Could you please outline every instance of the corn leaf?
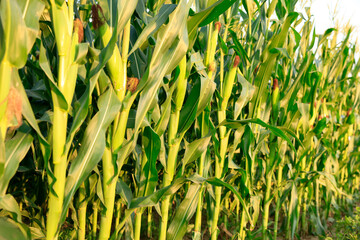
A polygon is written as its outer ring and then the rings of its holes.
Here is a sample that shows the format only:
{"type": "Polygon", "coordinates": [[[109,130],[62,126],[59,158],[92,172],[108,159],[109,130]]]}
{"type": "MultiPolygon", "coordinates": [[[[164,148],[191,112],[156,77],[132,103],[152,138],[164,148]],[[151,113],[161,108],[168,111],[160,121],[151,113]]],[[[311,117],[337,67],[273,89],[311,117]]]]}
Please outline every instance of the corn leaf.
{"type": "Polygon", "coordinates": [[[103,94],[99,99],[98,104],[100,110],[91,120],[86,129],[77,157],[72,162],[66,182],[64,204],[61,217],[62,221],[64,221],[70,202],[76,191],[81,184],[90,174],[102,157],[105,147],[105,134],[108,127],[114,119],[120,109],[121,104],[111,88],[103,94]]]}
{"type": "Polygon", "coordinates": [[[15,137],[10,140],[6,141],[5,145],[6,155],[5,169],[4,173],[0,178],[0,195],[5,195],[8,185],[10,181],[15,174],[18,168],[20,163],[23,159],[27,153],[34,138],[29,134],[30,129],[25,127],[24,132],[18,131],[15,137]]]}
{"type": "Polygon", "coordinates": [[[195,213],[198,201],[201,185],[197,184],[192,184],[189,188],[185,197],[185,198],[178,207],[176,212],[174,218],[169,226],[167,233],[167,239],[176,240],[184,239],[183,238],[187,231],[188,224],[190,220],[194,214],[195,213]]]}

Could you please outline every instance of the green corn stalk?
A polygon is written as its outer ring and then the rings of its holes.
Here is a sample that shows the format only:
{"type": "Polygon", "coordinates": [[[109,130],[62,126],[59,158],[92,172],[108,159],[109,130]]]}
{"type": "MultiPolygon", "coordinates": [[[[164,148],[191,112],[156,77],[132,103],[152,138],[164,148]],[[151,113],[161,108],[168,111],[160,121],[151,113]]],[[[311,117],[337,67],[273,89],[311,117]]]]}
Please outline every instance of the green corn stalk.
{"type": "MultiPolygon", "coordinates": [[[[276,145],[276,139],[272,136],[270,136],[270,141],[273,141],[269,144],[270,152],[269,158],[266,160],[266,164],[265,179],[266,179],[265,186],[266,190],[265,191],[265,195],[263,201],[263,209],[264,213],[263,217],[262,234],[264,240],[268,239],[267,235],[267,229],[269,218],[269,209],[271,202],[271,192],[272,178],[274,173],[275,165],[277,161],[276,150],[277,152],[276,145]]],[[[275,126],[278,118],[280,101],[279,102],[280,95],[279,90],[278,79],[273,79],[273,85],[271,97],[272,117],[272,122],[275,126]]]]}
{"type": "MultiPolygon", "coordinates": [[[[167,162],[166,169],[164,174],[163,187],[169,186],[172,182],[173,178],[175,174],[177,158],[178,153],[180,145],[181,139],[177,137],[177,133],[178,129],[180,113],[185,96],[187,83],[186,74],[186,56],[181,61],[179,65],[180,71],[177,82],[177,90],[176,95],[174,100],[175,104],[175,108],[171,111],[168,134],[169,150],[167,162]]],[[[162,216],[160,228],[160,233],[159,240],[165,240],[167,231],[168,218],[170,203],[170,196],[167,196],[162,202],[161,208],[161,212],[162,216]]]]}
{"type": "MultiPolygon", "coordinates": [[[[207,45],[207,50],[205,56],[204,63],[207,68],[207,74],[210,79],[214,78],[214,73],[216,73],[216,68],[215,55],[216,51],[218,34],[219,34],[221,26],[221,22],[216,22],[214,25],[210,24],[209,27],[209,31],[207,45]]],[[[194,233],[196,238],[200,238],[201,229],[202,207],[203,198],[202,194],[203,188],[200,189],[199,200],[196,215],[194,233]]],[[[202,120],[201,121],[201,137],[205,137],[209,130],[208,127],[208,123],[207,116],[204,111],[201,115],[202,120]]],[[[200,176],[203,176],[203,171],[204,171],[203,167],[205,163],[206,151],[200,157],[199,165],[199,169],[198,171],[200,176]]]]}
{"type": "MultiPolygon", "coordinates": [[[[100,225],[99,239],[109,239],[112,223],[115,198],[115,190],[118,177],[116,171],[115,173],[114,158],[113,151],[117,151],[124,140],[127,120],[130,109],[130,106],[123,108],[115,120],[113,126],[113,135],[111,139],[109,137],[109,144],[111,148],[106,148],[103,158],[103,165],[104,173],[103,182],[105,206],[106,210],[102,214],[100,225]]],[[[124,29],[121,40],[122,44],[121,55],[117,46],[114,47],[114,50],[112,55],[106,64],[106,66],[109,72],[109,76],[115,90],[116,94],[120,101],[124,100],[126,91],[127,75],[127,59],[130,31],[130,24],[129,20],[124,29]]],[[[111,38],[111,32],[115,30],[109,28],[100,5],[92,5],[92,11],[96,27],[102,42],[104,46],[108,44],[111,38]]]]}
{"type": "MultiPolygon", "coordinates": [[[[220,33],[221,22],[215,23],[215,30],[208,35],[212,36],[211,41],[208,41],[208,49],[209,49],[206,53],[205,64],[210,66],[212,66],[208,68],[208,75],[210,79],[213,75],[214,63],[213,63],[215,55],[217,42],[216,36],[220,33]]],[[[197,234],[201,233],[201,225],[203,198],[202,193],[204,188],[201,188],[200,191],[197,210],[196,215],[194,231],[196,235],[197,234]]],[[[220,91],[222,91],[222,87],[224,74],[224,54],[222,50],[220,52],[221,55],[220,60],[220,91]]],[[[202,117],[201,136],[203,137],[207,134],[208,130],[206,116],[203,112],[202,117]]],[[[206,155],[205,151],[200,158],[199,167],[199,175],[203,177],[203,171],[206,155]]],[[[226,42],[228,31],[228,25],[225,25],[225,29],[223,34],[223,38],[224,42],[226,42]]],[[[225,12],[228,20],[231,12],[231,8],[225,12]]],[[[212,25],[210,25],[211,30],[212,25]]]]}
{"type": "Polygon", "coordinates": [[[115,220],[115,226],[119,225],[120,220],[121,216],[121,212],[122,206],[121,208],[122,202],[121,204],[121,199],[117,199],[119,200],[116,200],[115,220]]]}
{"type": "MultiPolygon", "coordinates": [[[[238,66],[240,62],[240,58],[236,55],[233,60],[228,73],[225,76],[223,89],[221,93],[222,100],[220,102],[220,106],[218,112],[218,119],[219,123],[223,122],[226,118],[226,110],[232,91],[235,79],[238,66]]],[[[226,153],[227,149],[229,135],[226,134],[226,126],[220,126],[219,128],[220,150],[219,149],[220,159],[215,159],[215,177],[220,179],[222,177],[225,160],[226,153]]],[[[211,235],[213,240],[217,239],[217,225],[219,217],[220,210],[221,196],[221,187],[215,187],[215,204],[214,215],[211,227],[211,235]]]]}
{"type": "Polygon", "coordinates": [[[262,232],[262,236],[264,240],[268,239],[267,235],[267,229],[269,218],[269,209],[271,201],[271,189],[273,173],[272,164],[274,164],[276,160],[276,149],[275,144],[277,143],[273,143],[271,144],[270,145],[270,155],[268,161],[267,159],[266,168],[266,177],[265,175],[266,180],[265,187],[266,187],[265,194],[263,202],[263,213],[264,211],[263,219],[262,232]]]}
{"type": "MultiPolygon", "coordinates": [[[[134,239],[136,240],[140,240],[141,230],[141,224],[142,216],[144,209],[145,208],[139,208],[141,209],[137,209],[135,213],[135,224],[134,231],[135,231],[134,235],[134,239]]],[[[141,167],[144,168],[145,164],[149,161],[150,161],[147,157],[145,151],[145,146],[142,147],[141,162],[141,167]]],[[[145,137],[143,137],[142,142],[146,142],[145,137]]],[[[143,130],[144,132],[144,127],[143,130]]],[[[144,146],[144,143],[143,144],[144,146]]]]}
{"type": "Polygon", "coordinates": [[[98,214],[99,206],[98,199],[94,200],[96,201],[93,201],[92,207],[93,211],[92,228],[91,234],[92,238],[92,239],[96,239],[97,234],[98,222],[98,214]]]}
{"type": "MultiPolygon", "coordinates": [[[[51,2],[51,11],[58,54],[58,80],[57,85],[60,91],[64,96],[67,103],[71,103],[75,88],[77,73],[77,64],[73,62],[75,47],[79,39],[77,30],[73,34],[73,1],[64,2],[60,5],[53,0],[51,2]]],[[[61,107],[56,93],[52,91],[52,97],[54,108],[52,146],[53,155],[54,175],[56,180],[49,195],[49,210],[47,220],[47,239],[57,239],[59,222],[63,204],[66,174],[67,162],[67,156],[64,151],[64,147],[66,142],[67,122],[69,109],[65,109],[61,107]]]]}
{"type": "Polygon", "coordinates": [[[152,237],[152,207],[148,207],[147,218],[147,237],[150,238],[152,237]]]}
{"type": "Polygon", "coordinates": [[[113,187],[116,183],[115,172],[111,150],[110,148],[106,148],[104,152],[102,160],[104,172],[103,173],[103,181],[104,197],[104,201],[106,209],[105,212],[102,212],[101,217],[99,239],[108,239],[110,235],[110,229],[111,231],[113,213],[115,196],[115,187],[113,187]]]}
{"type": "Polygon", "coordinates": [[[86,235],[86,216],[87,208],[86,191],[84,183],[83,182],[79,189],[79,194],[78,199],[79,203],[78,216],[79,222],[78,239],[80,239],[84,240],[86,235]]]}

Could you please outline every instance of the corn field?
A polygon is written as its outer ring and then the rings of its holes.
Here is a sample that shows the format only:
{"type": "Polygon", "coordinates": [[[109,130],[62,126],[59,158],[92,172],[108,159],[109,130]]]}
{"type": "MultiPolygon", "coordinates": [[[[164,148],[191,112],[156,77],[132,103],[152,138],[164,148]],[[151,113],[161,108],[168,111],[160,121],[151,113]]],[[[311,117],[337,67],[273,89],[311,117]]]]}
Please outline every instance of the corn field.
{"type": "Polygon", "coordinates": [[[302,13],[295,12],[298,0],[43,0],[0,0],[0,239],[135,239],[212,239],[299,239],[310,234],[324,239],[329,230],[328,219],[352,212],[357,203],[360,184],[360,84],[357,46],[350,40],[351,28],[342,37],[341,30],[332,28],[319,35],[315,33],[314,22],[308,8],[302,13]]]}

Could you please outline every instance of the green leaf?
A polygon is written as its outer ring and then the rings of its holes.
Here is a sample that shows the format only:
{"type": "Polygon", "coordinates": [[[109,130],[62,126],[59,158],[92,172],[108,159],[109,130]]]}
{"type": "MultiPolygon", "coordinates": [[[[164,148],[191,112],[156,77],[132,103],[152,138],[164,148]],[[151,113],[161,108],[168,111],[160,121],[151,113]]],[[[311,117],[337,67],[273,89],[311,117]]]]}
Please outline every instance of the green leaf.
{"type": "MultiPolygon", "coordinates": [[[[68,153],[69,150],[73,141],[73,139],[76,133],[80,128],[86,118],[88,114],[89,107],[91,100],[91,95],[94,89],[96,83],[98,79],[101,72],[102,71],[100,71],[89,80],[85,91],[75,106],[73,110],[74,110],[73,116],[73,120],[70,131],[69,131],[66,142],[66,146],[65,153],[68,153]]],[[[95,66],[96,63],[92,65],[95,66]]]]}
{"type": "Polygon", "coordinates": [[[186,165],[194,161],[200,157],[202,153],[206,151],[208,147],[211,137],[210,133],[209,135],[203,138],[195,140],[186,146],[184,156],[182,160],[182,165],[183,163],[182,170],[182,171],[184,175],[185,167],[186,165]]]}
{"type": "Polygon", "coordinates": [[[181,177],[174,180],[172,184],[157,191],[147,196],[133,199],[129,207],[131,209],[154,206],[159,203],[160,199],[166,196],[171,195],[172,195],[177,192],[180,187],[185,183],[189,181],[196,183],[203,183],[206,179],[203,178],[197,175],[195,175],[188,178],[181,177]]]}
{"type": "Polygon", "coordinates": [[[74,63],[81,64],[87,63],[86,62],[86,58],[88,51],[89,47],[89,43],[78,43],[80,44],[76,44],[75,54],[74,63]]]}
{"type": "Polygon", "coordinates": [[[287,52],[286,48],[273,48],[269,50],[270,53],[275,54],[279,54],[289,59],[291,59],[291,57],[290,57],[288,52],[287,52]]]}
{"type": "Polygon", "coordinates": [[[98,102],[99,112],[92,118],[87,127],[76,158],[72,161],[66,181],[64,204],[62,211],[61,220],[64,221],[70,202],[76,191],[81,184],[89,175],[99,162],[104,152],[106,140],[105,135],[107,129],[119,112],[121,104],[112,88],[110,88],[99,98],[98,102]]]}
{"type": "Polygon", "coordinates": [[[182,0],[169,18],[169,22],[164,28],[159,31],[155,47],[148,71],[148,74],[145,74],[139,84],[137,92],[142,89],[139,100],[135,123],[135,132],[137,132],[141,125],[144,119],[146,114],[149,109],[164,76],[175,68],[184,56],[187,50],[188,42],[186,28],[186,20],[190,5],[184,0],[182,0]],[[177,29],[177,32],[172,30],[177,29]]]}
{"type": "MultiPolygon", "coordinates": [[[[0,198],[0,209],[3,209],[11,213],[13,219],[20,223],[21,223],[21,214],[20,209],[17,202],[14,197],[10,194],[5,194],[7,195],[1,195],[0,198]]],[[[0,229],[0,233],[3,227],[3,225],[0,229]]],[[[1,237],[1,233],[0,235],[1,237]]]]}
{"type": "MultiPolygon", "coordinates": [[[[129,60],[131,64],[130,66],[132,74],[137,78],[140,79],[142,78],[144,72],[146,71],[147,63],[146,55],[139,49],[133,51],[133,53],[129,55],[129,60]]],[[[137,36],[135,28],[131,25],[129,48],[131,49],[135,48],[133,46],[134,44],[137,40],[138,36],[137,36]]]]}
{"type": "Polygon", "coordinates": [[[130,205],[133,198],[133,196],[132,192],[130,188],[126,183],[121,180],[121,178],[118,178],[118,181],[116,185],[116,193],[120,195],[126,202],[128,207],[130,205]]]}
{"type": "Polygon", "coordinates": [[[26,26],[24,20],[21,16],[22,16],[22,12],[17,2],[13,0],[4,0],[0,2],[0,10],[1,22],[3,27],[4,33],[5,46],[5,57],[8,62],[15,67],[20,68],[24,66],[27,60],[27,45],[26,26]]]}
{"type": "Polygon", "coordinates": [[[179,119],[178,134],[184,133],[185,132],[190,128],[194,121],[196,117],[198,104],[199,104],[200,94],[200,85],[198,82],[192,89],[186,101],[181,110],[179,119]]]}
{"type": "Polygon", "coordinates": [[[270,52],[270,49],[277,48],[282,48],[287,38],[289,29],[292,22],[297,18],[298,14],[296,13],[290,13],[287,17],[281,29],[280,33],[274,35],[270,43],[261,55],[263,63],[260,66],[259,72],[255,79],[255,85],[257,88],[255,92],[254,98],[252,100],[252,107],[250,111],[249,117],[256,117],[256,111],[261,104],[262,98],[265,94],[265,92],[268,82],[273,71],[276,63],[276,59],[278,55],[270,52]]]}
{"type": "Polygon", "coordinates": [[[236,33],[230,29],[229,30],[229,31],[232,37],[233,41],[235,45],[235,49],[238,55],[242,56],[243,57],[249,62],[250,62],[249,57],[248,57],[246,52],[242,45],[239,41],[236,33]]]}
{"type": "Polygon", "coordinates": [[[42,134],[39,127],[30,103],[23,85],[18,74],[18,71],[13,71],[12,80],[12,87],[16,88],[20,95],[21,95],[22,109],[22,114],[27,121],[30,125],[37,133],[40,138],[42,144],[47,147],[49,146],[48,142],[42,134]]]}
{"type": "Polygon", "coordinates": [[[64,95],[58,87],[53,77],[51,70],[50,65],[46,56],[46,51],[42,44],[41,43],[40,51],[39,64],[45,73],[47,77],[48,82],[52,91],[54,92],[57,97],[55,100],[54,104],[58,104],[62,109],[67,110],[68,108],[69,107],[64,95]]]}
{"type": "Polygon", "coordinates": [[[0,196],[5,194],[9,183],[12,178],[15,174],[18,168],[20,163],[23,159],[27,153],[31,145],[33,138],[30,134],[30,129],[25,127],[24,132],[21,133],[22,127],[13,138],[5,142],[6,158],[4,173],[0,178],[0,196]]]}
{"type": "Polygon", "coordinates": [[[256,118],[256,119],[235,120],[226,120],[219,124],[221,125],[218,126],[225,126],[227,127],[236,129],[242,126],[250,123],[254,123],[262,126],[269,129],[273,134],[283,139],[288,142],[292,149],[296,152],[296,150],[292,142],[286,135],[282,130],[274,126],[272,126],[256,118]]]}
{"type": "Polygon", "coordinates": [[[145,151],[146,157],[146,162],[142,162],[142,168],[141,172],[140,185],[139,187],[142,194],[139,196],[146,196],[154,192],[158,179],[158,172],[156,168],[156,164],[157,160],[160,150],[161,143],[160,138],[150,127],[146,127],[143,134],[142,139],[145,151]]]}
{"type": "Polygon", "coordinates": [[[228,48],[226,44],[220,34],[218,34],[218,42],[220,43],[220,47],[224,54],[227,55],[228,53],[228,48]]]}
{"type": "Polygon", "coordinates": [[[114,24],[111,23],[110,27],[114,27],[117,31],[113,31],[111,38],[109,42],[106,47],[102,49],[99,58],[99,64],[94,68],[90,72],[88,78],[92,78],[96,74],[103,69],[107,62],[112,56],[120,33],[123,29],[135,10],[138,0],[129,1],[125,0],[117,0],[117,7],[113,7],[113,13],[109,13],[113,15],[114,24]]]}
{"type": "Polygon", "coordinates": [[[188,224],[190,220],[196,211],[201,185],[197,184],[192,184],[189,188],[185,197],[185,198],[177,208],[174,218],[168,228],[167,234],[167,238],[166,239],[174,240],[178,240],[183,239],[183,238],[187,231],[188,224]]]}
{"type": "Polygon", "coordinates": [[[238,0],[223,0],[221,1],[216,1],[216,3],[215,3],[208,8],[201,12],[193,16],[194,17],[198,15],[198,14],[203,17],[205,15],[204,12],[206,13],[206,16],[207,17],[198,19],[199,21],[200,19],[199,27],[203,27],[212,22],[216,19],[222,14],[238,0]]]}
{"type": "Polygon", "coordinates": [[[63,2],[66,0],[55,0],[55,2],[59,7],[63,5],[63,2]]]}
{"type": "Polygon", "coordinates": [[[291,224],[291,238],[294,239],[294,237],[298,223],[299,216],[298,207],[298,194],[297,189],[295,184],[292,184],[291,191],[291,196],[289,206],[289,212],[291,224]]]}
{"type": "Polygon", "coordinates": [[[190,42],[189,44],[189,48],[192,48],[196,38],[197,32],[198,27],[201,27],[206,25],[210,23],[220,16],[222,14],[233,4],[238,0],[220,0],[215,3],[209,7],[200,12],[199,12],[192,16],[188,18],[187,23],[188,34],[190,42]]]}
{"type": "Polygon", "coordinates": [[[253,1],[249,0],[242,0],[242,3],[248,15],[248,18],[251,22],[253,15],[253,1]]]}
{"type": "Polygon", "coordinates": [[[154,17],[150,23],[144,28],[138,38],[128,55],[129,56],[146,41],[148,37],[159,29],[167,20],[169,16],[174,10],[176,6],[175,4],[166,4],[161,7],[158,14],[154,17]]]}
{"type": "Polygon", "coordinates": [[[38,0],[16,0],[16,1],[22,12],[22,17],[26,26],[26,52],[29,53],[33,46],[35,41],[39,34],[39,20],[41,15],[42,15],[45,5],[42,1],[38,0]]]}
{"type": "Polygon", "coordinates": [[[0,233],[0,239],[8,239],[25,240],[29,240],[30,238],[30,236],[26,234],[24,233],[26,233],[21,225],[16,223],[9,219],[4,217],[0,217],[0,226],[1,224],[0,233]]]}
{"type": "Polygon", "coordinates": [[[216,85],[213,78],[209,78],[206,67],[204,65],[204,61],[199,52],[198,52],[191,54],[191,63],[194,64],[197,71],[200,76],[201,88],[200,87],[199,103],[197,107],[197,109],[196,116],[197,116],[204,111],[204,110],[208,105],[210,103],[216,88],[216,85]]]}
{"type": "Polygon", "coordinates": [[[238,191],[231,185],[230,184],[223,181],[217,178],[213,177],[214,178],[210,178],[206,179],[206,182],[212,185],[217,186],[222,186],[227,188],[235,194],[235,195],[239,200],[242,206],[244,207],[245,211],[246,214],[249,220],[251,225],[253,224],[252,221],[252,219],[248,211],[248,207],[245,202],[244,200],[238,191]]]}
{"type": "Polygon", "coordinates": [[[338,30],[334,28],[330,28],[328,29],[327,29],[323,35],[321,37],[319,41],[318,46],[321,46],[328,38],[332,33],[333,32],[338,30]]]}
{"type": "Polygon", "coordinates": [[[255,87],[246,80],[242,75],[243,74],[238,74],[238,80],[241,85],[241,92],[239,97],[235,103],[234,112],[234,119],[237,119],[239,116],[243,108],[252,98],[255,91],[255,87]]]}
{"type": "Polygon", "coordinates": [[[172,96],[176,86],[176,84],[173,84],[170,89],[166,94],[167,94],[167,97],[165,101],[161,106],[162,112],[160,118],[157,122],[155,127],[154,130],[159,136],[163,135],[163,134],[168,126],[169,118],[170,120],[171,110],[172,96]]]}

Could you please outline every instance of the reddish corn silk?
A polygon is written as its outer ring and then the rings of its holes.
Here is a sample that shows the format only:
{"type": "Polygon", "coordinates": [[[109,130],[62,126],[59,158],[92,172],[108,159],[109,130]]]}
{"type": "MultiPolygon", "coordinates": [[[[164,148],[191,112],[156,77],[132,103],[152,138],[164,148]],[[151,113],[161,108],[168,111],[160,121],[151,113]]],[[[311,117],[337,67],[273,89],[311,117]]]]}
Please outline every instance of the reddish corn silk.
{"type": "Polygon", "coordinates": [[[77,32],[78,36],[78,43],[81,43],[83,41],[84,33],[83,29],[83,25],[80,19],[76,18],[74,21],[74,32],[77,32]]]}
{"type": "Polygon", "coordinates": [[[92,4],[92,9],[93,25],[94,29],[98,29],[100,27],[105,23],[105,19],[103,11],[100,5],[98,4],[94,4],[93,6],[92,4]]]}
{"type": "Polygon", "coordinates": [[[240,57],[237,55],[236,54],[234,61],[233,67],[235,68],[239,65],[240,61],[240,57]]]}
{"type": "Polygon", "coordinates": [[[216,22],[215,25],[215,29],[219,32],[221,27],[221,23],[220,22],[216,22]]]}
{"type": "Polygon", "coordinates": [[[279,79],[275,78],[274,77],[273,82],[272,90],[274,90],[278,88],[279,88],[278,81],[278,80],[279,79]]]}
{"type": "Polygon", "coordinates": [[[349,108],[347,112],[347,115],[345,116],[349,117],[352,110],[352,108],[349,108]]]}
{"type": "Polygon", "coordinates": [[[209,72],[214,72],[215,70],[215,62],[213,62],[209,64],[208,68],[209,72]]]}
{"type": "Polygon", "coordinates": [[[256,75],[259,69],[260,65],[261,64],[257,65],[253,73],[255,75],[256,75]]]}
{"type": "Polygon", "coordinates": [[[126,89],[130,91],[132,92],[130,93],[134,93],[135,92],[137,87],[139,83],[139,79],[135,77],[129,77],[127,78],[126,89]]]}

